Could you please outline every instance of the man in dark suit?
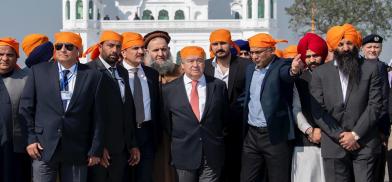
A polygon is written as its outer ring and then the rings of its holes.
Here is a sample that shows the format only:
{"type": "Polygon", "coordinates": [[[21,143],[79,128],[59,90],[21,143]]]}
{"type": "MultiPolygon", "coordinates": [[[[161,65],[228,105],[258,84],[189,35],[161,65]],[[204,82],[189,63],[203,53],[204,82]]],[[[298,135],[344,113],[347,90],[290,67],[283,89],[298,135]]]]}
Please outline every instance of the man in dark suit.
{"type": "Polygon", "coordinates": [[[375,170],[375,182],[384,182],[385,174],[386,155],[389,135],[390,133],[390,126],[391,124],[388,110],[389,100],[389,90],[390,90],[388,78],[388,72],[387,70],[388,66],[383,62],[378,59],[382,51],[382,46],[383,38],[376,34],[372,34],[363,38],[362,42],[362,46],[361,50],[366,61],[373,61],[377,63],[378,70],[380,74],[382,81],[383,104],[382,109],[378,123],[381,138],[383,143],[382,148],[380,155],[376,158],[376,162],[374,170],[375,170]]]}
{"type": "Polygon", "coordinates": [[[92,166],[99,163],[103,148],[102,141],[103,122],[100,114],[104,112],[100,108],[101,104],[100,95],[100,89],[102,74],[92,69],[85,65],[78,63],[78,56],[81,55],[82,47],[82,40],[80,36],[71,32],[61,32],[55,34],[55,56],[56,62],[41,63],[32,67],[21,98],[20,107],[22,130],[27,137],[27,152],[33,160],[33,182],[55,182],[58,173],[61,181],[86,181],[87,175],[87,166],[92,166]]]}
{"type": "Polygon", "coordinates": [[[105,105],[112,106],[107,108],[103,114],[105,118],[104,129],[104,133],[103,146],[104,144],[103,156],[100,163],[102,165],[93,166],[90,170],[89,179],[94,182],[118,182],[123,181],[129,155],[129,165],[136,165],[140,158],[140,153],[136,143],[135,130],[135,108],[128,81],[128,71],[118,64],[117,65],[121,52],[122,36],[116,32],[110,31],[104,31],[101,36],[97,47],[99,54],[98,58],[94,58],[94,60],[87,64],[92,68],[102,72],[103,76],[107,84],[102,88],[104,93],[103,97],[105,105]]]}
{"type": "Polygon", "coordinates": [[[227,134],[225,137],[226,157],[222,180],[226,182],[238,182],[240,179],[241,157],[242,135],[242,124],[243,110],[241,106],[242,103],[237,100],[242,93],[244,93],[245,87],[245,72],[246,68],[252,61],[231,54],[230,49],[234,44],[231,39],[231,35],[229,31],[225,29],[219,29],[212,32],[210,36],[210,47],[215,57],[211,59],[207,59],[205,62],[205,67],[204,74],[219,79],[225,82],[228,89],[228,93],[230,109],[228,118],[230,119],[230,125],[227,129],[227,134]]]}
{"type": "Polygon", "coordinates": [[[21,95],[26,81],[26,73],[17,66],[17,60],[19,56],[19,44],[15,39],[7,37],[8,38],[0,38],[0,114],[0,182],[23,182],[31,180],[31,161],[25,150],[24,136],[22,134],[20,128],[20,122],[18,113],[18,109],[21,95]]]}
{"type": "Polygon", "coordinates": [[[177,182],[218,182],[224,162],[224,143],[223,139],[224,129],[227,123],[228,101],[226,85],[223,81],[203,74],[204,66],[205,53],[202,48],[195,46],[189,46],[182,49],[180,52],[182,62],[181,66],[185,73],[183,76],[168,84],[164,85],[162,90],[163,104],[163,112],[166,125],[166,129],[171,137],[171,153],[172,165],[177,169],[177,182]]]}
{"type": "Polygon", "coordinates": [[[376,64],[359,58],[360,39],[356,30],[352,25],[347,24],[333,27],[327,32],[327,43],[330,49],[334,51],[334,61],[325,64],[317,68],[312,74],[311,87],[311,93],[314,98],[312,104],[312,111],[315,121],[322,131],[321,144],[321,148],[324,165],[324,169],[327,182],[345,182],[351,181],[354,177],[356,182],[365,182],[374,181],[374,167],[376,155],[380,153],[381,147],[381,143],[377,124],[380,116],[382,105],[382,82],[376,64]]]}
{"type": "Polygon", "coordinates": [[[275,48],[275,44],[279,42],[288,42],[284,40],[275,40],[269,35],[264,33],[260,33],[248,39],[252,59],[256,65],[249,65],[246,74],[246,89],[244,109],[244,129],[245,139],[243,144],[242,157],[241,182],[252,182],[262,178],[266,179],[270,182],[286,182],[290,181],[290,168],[292,149],[289,140],[294,139],[292,110],[292,102],[294,77],[299,74],[300,68],[300,62],[298,58],[290,67],[291,61],[279,58],[274,55],[275,48]],[[266,168],[267,174],[263,174],[262,168],[266,168]]]}
{"type": "Polygon", "coordinates": [[[157,144],[157,142],[160,138],[159,115],[159,73],[152,68],[141,65],[144,57],[143,38],[140,34],[131,32],[126,32],[122,34],[123,38],[122,51],[123,60],[122,64],[127,71],[128,71],[127,76],[129,80],[127,78],[128,85],[131,89],[135,104],[136,116],[136,137],[141,153],[141,158],[140,163],[134,169],[134,178],[136,182],[152,182],[153,166],[157,144]]]}

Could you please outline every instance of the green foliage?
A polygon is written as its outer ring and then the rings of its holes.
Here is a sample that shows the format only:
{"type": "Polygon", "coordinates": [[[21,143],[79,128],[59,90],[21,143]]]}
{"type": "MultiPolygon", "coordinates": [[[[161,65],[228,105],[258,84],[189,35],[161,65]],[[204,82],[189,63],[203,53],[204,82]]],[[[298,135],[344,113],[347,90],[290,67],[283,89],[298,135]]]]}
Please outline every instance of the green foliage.
{"type": "Polygon", "coordinates": [[[310,31],[311,29],[312,7],[314,7],[314,16],[316,33],[325,34],[330,27],[347,23],[353,24],[355,26],[361,31],[363,36],[367,35],[371,33],[376,33],[386,38],[391,36],[392,20],[392,0],[294,0],[293,6],[286,8],[286,12],[291,16],[289,27],[296,32],[302,34],[310,31]]]}

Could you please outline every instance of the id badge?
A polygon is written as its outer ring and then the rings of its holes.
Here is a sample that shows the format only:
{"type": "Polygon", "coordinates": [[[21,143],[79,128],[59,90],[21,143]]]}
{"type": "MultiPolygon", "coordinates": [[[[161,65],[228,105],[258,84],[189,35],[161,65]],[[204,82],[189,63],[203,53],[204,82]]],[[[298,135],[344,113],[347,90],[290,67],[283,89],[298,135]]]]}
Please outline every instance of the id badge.
{"type": "Polygon", "coordinates": [[[67,91],[61,91],[61,99],[64,100],[71,100],[72,94],[71,92],[67,91]]]}

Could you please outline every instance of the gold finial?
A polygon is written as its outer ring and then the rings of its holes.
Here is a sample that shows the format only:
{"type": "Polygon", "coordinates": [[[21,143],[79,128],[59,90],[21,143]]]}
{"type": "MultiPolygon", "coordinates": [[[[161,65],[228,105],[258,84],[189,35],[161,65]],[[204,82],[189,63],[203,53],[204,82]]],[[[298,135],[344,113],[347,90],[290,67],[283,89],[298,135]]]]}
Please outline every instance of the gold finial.
{"type": "Polygon", "coordinates": [[[315,19],[314,21],[315,17],[315,14],[316,10],[315,3],[316,2],[312,1],[312,5],[311,12],[312,16],[311,21],[311,32],[314,33],[315,33],[315,19]]]}

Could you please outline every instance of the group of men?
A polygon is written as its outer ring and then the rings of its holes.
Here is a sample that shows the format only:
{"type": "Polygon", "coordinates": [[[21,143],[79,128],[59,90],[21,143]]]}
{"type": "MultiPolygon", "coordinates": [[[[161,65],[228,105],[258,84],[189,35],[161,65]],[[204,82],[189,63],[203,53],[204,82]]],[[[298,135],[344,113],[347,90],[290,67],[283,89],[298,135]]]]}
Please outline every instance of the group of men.
{"type": "Polygon", "coordinates": [[[63,181],[162,182],[254,182],[259,181],[280,182],[291,181],[364,182],[383,181],[385,164],[385,153],[390,124],[389,100],[390,84],[386,65],[377,59],[381,51],[382,38],[377,35],[366,36],[363,41],[360,33],[350,24],[332,27],[327,33],[326,40],[313,33],[308,33],[298,42],[296,54],[290,52],[289,56],[279,56],[275,44],[288,41],[276,39],[265,33],[259,33],[244,41],[232,41],[230,30],[218,29],[210,33],[210,59],[206,59],[206,52],[200,47],[193,45],[184,47],[179,54],[181,61],[179,66],[171,60],[169,43],[171,39],[166,31],[154,31],[143,36],[134,32],[125,32],[121,34],[111,31],[103,31],[99,41],[83,52],[81,36],[71,32],[60,32],[55,34],[54,43],[49,42],[46,36],[39,34],[28,35],[23,41],[22,46],[26,56],[26,69],[19,68],[16,63],[19,53],[19,43],[13,38],[0,38],[0,181],[21,181],[48,182],[63,181]],[[80,64],[79,57],[91,56],[88,64],[80,64]],[[364,53],[362,58],[359,53],[361,46],[364,53]]]}

